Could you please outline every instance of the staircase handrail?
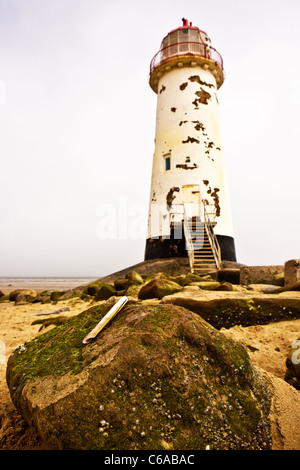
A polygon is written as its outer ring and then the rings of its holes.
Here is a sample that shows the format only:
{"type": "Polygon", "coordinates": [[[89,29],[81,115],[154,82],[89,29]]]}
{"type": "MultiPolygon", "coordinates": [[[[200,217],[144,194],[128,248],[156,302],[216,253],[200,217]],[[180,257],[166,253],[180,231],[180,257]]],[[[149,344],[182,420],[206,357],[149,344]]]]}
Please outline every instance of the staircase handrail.
{"type": "Polygon", "coordinates": [[[194,261],[194,249],[192,241],[192,235],[188,222],[188,217],[186,207],[184,204],[184,232],[186,244],[186,248],[188,253],[189,261],[191,270],[193,271],[194,261]]]}
{"type": "Polygon", "coordinates": [[[217,269],[219,269],[221,262],[221,250],[216,236],[212,228],[212,224],[210,220],[209,216],[206,210],[205,205],[202,200],[203,207],[204,219],[204,223],[207,230],[207,232],[211,246],[213,253],[214,258],[216,263],[217,269]]]}

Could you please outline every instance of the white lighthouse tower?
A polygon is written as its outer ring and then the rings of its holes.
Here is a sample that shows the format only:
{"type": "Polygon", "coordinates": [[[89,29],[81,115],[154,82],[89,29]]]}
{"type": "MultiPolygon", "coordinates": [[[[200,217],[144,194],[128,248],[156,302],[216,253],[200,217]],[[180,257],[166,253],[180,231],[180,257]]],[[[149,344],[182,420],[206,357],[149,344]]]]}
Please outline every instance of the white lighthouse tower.
{"type": "Polygon", "coordinates": [[[222,260],[236,261],[231,215],[224,171],[222,144],[220,135],[217,91],[224,81],[223,62],[222,57],[211,45],[207,34],[184,19],[183,25],[167,34],[163,40],[159,51],[151,61],[149,84],[157,96],[156,132],[155,137],[148,224],[148,237],[146,242],[145,259],[189,256],[191,271],[208,272],[219,268],[222,260]]]}

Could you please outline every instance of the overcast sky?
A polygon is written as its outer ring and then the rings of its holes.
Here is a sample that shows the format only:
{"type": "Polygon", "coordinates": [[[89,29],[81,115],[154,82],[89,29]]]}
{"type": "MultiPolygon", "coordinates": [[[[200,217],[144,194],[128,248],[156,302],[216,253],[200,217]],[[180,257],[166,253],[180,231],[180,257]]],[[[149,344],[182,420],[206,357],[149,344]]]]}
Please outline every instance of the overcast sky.
{"type": "Polygon", "coordinates": [[[300,81],[300,0],[212,0],[208,1],[123,0],[0,0],[0,156],[1,160],[0,215],[0,276],[102,276],[143,261],[145,244],[155,128],[156,96],[148,84],[149,65],[163,38],[171,30],[182,25],[182,16],[206,32],[223,58],[226,78],[218,93],[224,154],[228,180],[238,261],[249,265],[282,264],[288,259],[300,257],[299,181],[300,167],[299,133],[300,81]],[[109,207],[114,223],[109,227],[106,240],[103,234],[103,215],[109,207]]]}

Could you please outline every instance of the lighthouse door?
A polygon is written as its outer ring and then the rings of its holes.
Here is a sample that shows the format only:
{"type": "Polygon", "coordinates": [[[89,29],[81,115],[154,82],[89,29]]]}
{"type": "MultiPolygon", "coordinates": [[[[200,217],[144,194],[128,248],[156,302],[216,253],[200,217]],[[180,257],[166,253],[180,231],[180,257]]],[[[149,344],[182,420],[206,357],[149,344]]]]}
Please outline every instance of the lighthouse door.
{"type": "Polygon", "coordinates": [[[188,216],[190,217],[199,216],[200,214],[200,190],[199,185],[185,185],[183,186],[182,187],[182,202],[185,207],[188,211],[188,216]]]}

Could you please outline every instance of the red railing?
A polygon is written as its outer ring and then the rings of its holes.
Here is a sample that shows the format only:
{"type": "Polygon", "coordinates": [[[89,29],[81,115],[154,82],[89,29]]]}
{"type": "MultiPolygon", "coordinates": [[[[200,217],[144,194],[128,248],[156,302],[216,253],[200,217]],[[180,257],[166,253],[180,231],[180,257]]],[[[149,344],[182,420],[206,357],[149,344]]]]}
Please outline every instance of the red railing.
{"type": "Polygon", "coordinates": [[[179,43],[173,44],[159,50],[159,52],[155,55],[151,61],[150,66],[150,75],[156,67],[161,64],[165,61],[171,58],[176,57],[182,56],[189,55],[197,57],[202,57],[210,60],[214,62],[221,67],[223,71],[223,60],[220,54],[214,48],[198,42],[181,42],[179,43]]]}

